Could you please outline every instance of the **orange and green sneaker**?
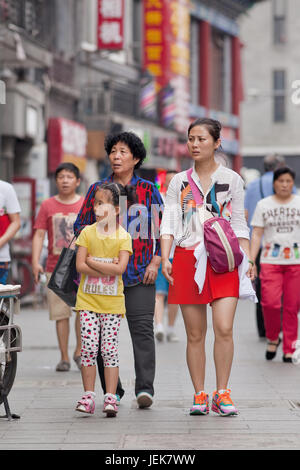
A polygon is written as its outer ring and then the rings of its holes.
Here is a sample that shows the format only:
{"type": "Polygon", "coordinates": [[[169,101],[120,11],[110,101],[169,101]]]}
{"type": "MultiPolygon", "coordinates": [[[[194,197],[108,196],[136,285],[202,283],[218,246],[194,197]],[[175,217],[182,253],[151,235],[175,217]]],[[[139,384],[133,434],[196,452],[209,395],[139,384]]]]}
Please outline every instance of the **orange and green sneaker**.
{"type": "Polygon", "coordinates": [[[194,402],[192,408],[190,408],[190,415],[207,415],[209,412],[209,402],[208,398],[210,397],[203,391],[199,393],[194,395],[194,402]]]}
{"type": "Polygon", "coordinates": [[[226,389],[226,390],[215,391],[213,394],[212,403],[212,411],[222,416],[233,416],[238,414],[238,412],[232,401],[231,397],[230,396],[231,391],[230,389],[226,389]]]}

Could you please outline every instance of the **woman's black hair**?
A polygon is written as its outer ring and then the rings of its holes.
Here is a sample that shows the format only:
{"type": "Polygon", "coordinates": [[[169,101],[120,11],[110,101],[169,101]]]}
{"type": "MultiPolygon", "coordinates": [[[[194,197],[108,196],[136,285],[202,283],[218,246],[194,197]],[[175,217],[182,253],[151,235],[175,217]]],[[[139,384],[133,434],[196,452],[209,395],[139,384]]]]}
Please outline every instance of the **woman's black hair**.
{"type": "Polygon", "coordinates": [[[206,126],[207,129],[210,134],[213,138],[215,142],[221,137],[221,132],[222,126],[220,122],[216,120],[209,118],[198,118],[198,119],[191,123],[188,129],[188,135],[193,127],[198,126],[206,126]]]}
{"type": "Polygon", "coordinates": [[[97,186],[96,191],[103,190],[107,190],[111,192],[112,198],[112,204],[116,207],[120,205],[120,196],[126,197],[128,206],[133,205],[136,201],[136,192],[134,187],[130,185],[128,185],[124,186],[118,183],[102,183],[97,186]]]}
{"type": "Polygon", "coordinates": [[[282,167],[275,170],[273,176],[273,184],[281,175],[285,174],[289,174],[292,178],[294,180],[295,180],[296,174],[292,169],[286,166],[284,167],[282,167]]]}
{"type": "Polygon", "coordinates": [[[144,145],[141,139],[137,135],[132,132],[124,132],[117,134],[111,134],[106,137],[104,144],[105,149],[108,155],[111,153],[113,146],[120,142],[126,144],[129,148],[134,158],[138,158],[140,160],[135,164],[135,169],[138,169],[142,164],[146,157],[146,150],[144,145]]]}
{"type": "Polygon", "coordinates": [[[75,175],[76,179],[79,179],[80,177],[80,171],[78,167],[72,163],[70,162],[63,162],[56,168],[55,173],[55,179],[56,179],[58,175],[62,170],[66,170],[71,172],[75,175]]]}

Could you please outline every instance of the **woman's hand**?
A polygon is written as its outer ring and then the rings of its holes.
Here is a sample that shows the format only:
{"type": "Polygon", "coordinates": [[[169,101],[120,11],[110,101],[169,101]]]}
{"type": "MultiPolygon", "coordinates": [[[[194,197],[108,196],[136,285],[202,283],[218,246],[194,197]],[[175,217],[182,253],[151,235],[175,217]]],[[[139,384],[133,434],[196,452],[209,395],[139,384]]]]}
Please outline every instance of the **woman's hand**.
{"type": "Polygon", "coordinates": [[[257,269],[255,264],[250,262],[249,260],[249,268],[247,272],[247,276],[249,277],[251,281],[254,281],[257,276],[257,269]]]}
{"type": "Polygon", "coordinates": [[[172,264],[168,259],[166,260],[162,260],[162,272],[165,277],[170,284],[173,285],[174,281],[173,277],[171,276],[172,274],[172,264]]]}
{"type": "Polygon", "coordinates": [[[258,276],[257,267],[255,263],[253,269],[254,267],[254,278],[256,279],[258,276]]]}
{"type": "Polygon", "coordinates": [[[154,284],[156,280],[158,274],[158,270],[160,265],[160,262],[161,258],[157,256],[154,256],[151,261],[147,267],[144,275],[143,282],[145,285],[154,284]]]}
{"type": "Polygon", "coordinates": [[[255,259],[254,260],[256,259],[256,254],[253,255],[253,252],[249,250],[249,239],[239,238],[238,237],[239,243],[241,247],[248,259],[249,263],[249,265],[248,270],[246,274],[248,278],[252,281],[254,281],[257,276],[257,272],[255,264],[255,262],[251,260],[255,259]]]}

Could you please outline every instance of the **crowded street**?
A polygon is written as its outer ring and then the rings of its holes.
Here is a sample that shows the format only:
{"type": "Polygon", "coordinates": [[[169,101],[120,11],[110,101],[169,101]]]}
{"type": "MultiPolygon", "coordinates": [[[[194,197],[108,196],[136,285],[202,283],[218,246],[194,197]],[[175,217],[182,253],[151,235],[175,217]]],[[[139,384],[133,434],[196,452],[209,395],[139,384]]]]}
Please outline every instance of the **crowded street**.
{"type": "MultiPolygon", "coordinates": [[[[0,0],[0,453],[22,450],[97,451],[98,464],[144,468],[156,465],[203,465],[202,451],[300,450],[300,185],[299,94],[300,32],[299,0],[0,0]]],[[[89,454],[82,454],[84,468],[89,462],[89,454]]]]}
{"type": "MultiPolygon", "coordinates": [[[[24,308],[14,321],[22,328],[24,349],[18,355],[18,369],[14,386],[9,396],[11,411],[20,415],[20,420],[0,422],[0,449],[50,450],[61,449],[122,451],[127,450],[187,450],[191,455],[193,450],[244,450],[299,449],[300,437],[300,395],[299,382],[300,366],[282,363],[281,353],[270,363],[264,359],[265,341],[257,337],[253,305],[248,302],[239,301],[234,329],[235,355],[230,383],[239,412],[238,416],[223,418],[212,412],[206,416],[190,416],[188,411],[193,393],[185,358],[186,341],[182,318],[179,314],[175,330],[180,340],[176,343],[156,342],[156,357],[157,363],[154,402],[150,409],[138,409],[134,394],[134,375],[132,350],[126,319],[122,322],[120,340],[120,374],[125,391],[120,407],[117,419],[106,418],[102,412],[101,404],[103,399],[100,382],[96,381],[96,411],[92,417],[77,413],[74,405],[81,390],[81,376],[73,360],[70,372],[55,372],[57,351],[54,327],[48,320],[46,310],[24,308]]],[[[210,396],[215,388],[215,380],[213,362],[213,337],[209,320],[207,340],[207,390],[210,396]]],[[[70,337],[70,355],[74,346],[74,337],[70,337]]]]}

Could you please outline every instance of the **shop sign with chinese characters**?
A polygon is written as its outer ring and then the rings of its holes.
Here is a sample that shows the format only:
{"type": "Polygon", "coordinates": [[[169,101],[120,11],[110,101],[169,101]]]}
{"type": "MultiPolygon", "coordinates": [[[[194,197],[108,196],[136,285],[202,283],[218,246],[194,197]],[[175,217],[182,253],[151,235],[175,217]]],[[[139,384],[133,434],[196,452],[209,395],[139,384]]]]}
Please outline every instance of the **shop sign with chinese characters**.
{"type": "Polygon", "coordinates": [[[190,54],[189,50],[190,32],[190,0],[144,0],[144,69],[149,71],[156,79],[157,92],[166,87],[171,87],[174,91],[175,114],[174,119],[174,128],[178,131],[184,133],[189,122],[189,68],[190,54]]]}
{"type": "Polygon", "coordinates": [[[124,37],[124,26],[123,22],[124,16],[124,0],[98,0],[98,29],[97,33],[98,43],[98,49],[115,50],[123,49],[124,37]]]}
{"type": "Polygon", "coordinates": [[[155,136],[154,134],[152,141],[152,151],[153,155],[157,156],[161,156],[170,158],[174,158],[176,155],[177,141],[175,137],[155,136]]]}
{"type": "Polygon", "coordinates": [[[63,118],[49,118],[48,135],[48,169],[50,173],[54,172],[59,164],[63,162],[70,162],[75,164],[79,168],[82,173],[85,170],[86,162],[87,132],[85,127],[79,123],[63,118]]]}

